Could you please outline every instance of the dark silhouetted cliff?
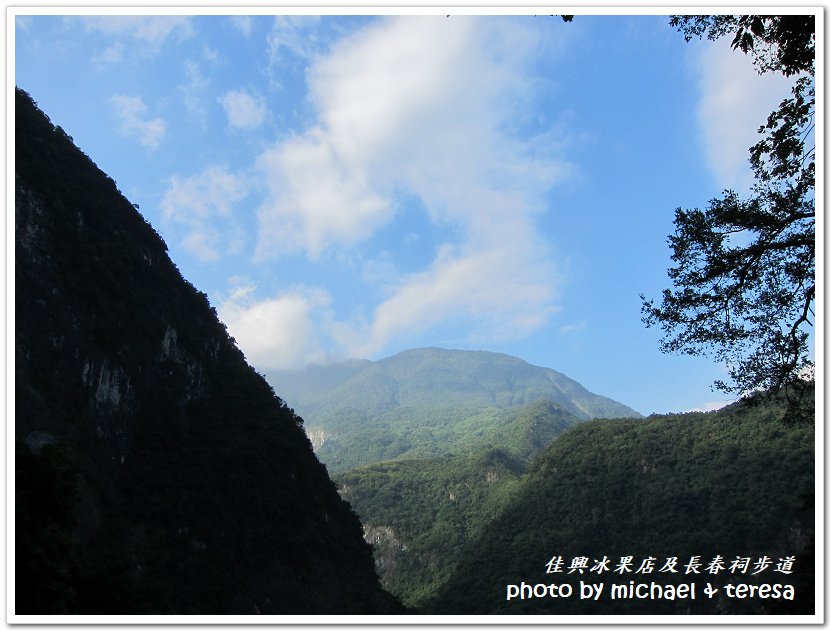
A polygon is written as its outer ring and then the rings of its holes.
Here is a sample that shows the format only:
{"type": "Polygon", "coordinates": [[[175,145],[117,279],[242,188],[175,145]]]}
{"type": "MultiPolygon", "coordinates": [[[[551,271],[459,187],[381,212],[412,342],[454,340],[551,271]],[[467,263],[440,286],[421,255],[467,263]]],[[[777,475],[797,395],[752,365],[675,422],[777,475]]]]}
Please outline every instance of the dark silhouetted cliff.
{"type": "Polygon", "coordinates": [[[168,257],[164,242],[106,175],[43,115],[25,91],[16,91],[15,224],[15,614],[82,613],[129,614],[365,613],[398,612],[397,604],[379,588],[369,547],[363,540],[359,519],[339,496],[301,428],[301,421],[246,362],[205,296],[186,281],[168,257]]]}

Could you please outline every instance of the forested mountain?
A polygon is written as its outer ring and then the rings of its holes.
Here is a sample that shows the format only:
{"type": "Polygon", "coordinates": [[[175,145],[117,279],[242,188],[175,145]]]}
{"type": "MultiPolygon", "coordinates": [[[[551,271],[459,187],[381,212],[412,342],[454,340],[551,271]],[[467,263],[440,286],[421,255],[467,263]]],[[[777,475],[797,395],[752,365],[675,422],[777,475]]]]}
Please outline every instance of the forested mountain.
{"type": "Polygon", "coordinates": [[[300,420],[246,362],[204,296],[184,279],[167,255],[165,244],[108,177],[41,113],[27,93],[17,89],[15,104],[15,614],[75,614],[373,613],[401,611],[398,604],[380,589],[369,546],[364,542],[358,518],[337,493],[303,431],[300,420]]]}
{"type": "Polygon", "coordinates": [[[398,595],[406,605],[416,607],[434,595],[440,586],[450,578],[460,559],[458,552],[481,534],[511,496],[531,457],[541,451],[565,430],[583,421],[564,412],[554,403],[542,399],[518,409],[500,410],[490,425],[482,426],[483,414],[476,415],[458,425],[460,443],[464,430],[473,436],[466,448],[455,453],[426,459],[398,459],[348,471],[334,477],[342,496],[351,503],[363,522],[366,539],[375,546],[375,559],[384,587],[398,595]],[[485,438],[490,447],[480,446],[485,438]]]}
{"type": "Polygon", "coordinates": [[[762,406],[739,403],[717,412],[658,416],[637,420],[591,420],[566,431],[535,459],[524,480],[515,487],[496,519],[482,530],[483,534],[458,551],[459,564],[438,595],[422,605],[423,612],[441,613],[570,614],[673,614],[678,613],[813,614],[815,573],[815,437],[812,417],[796,423],[782,421],[786,404],[776,401],[762,406]],[[696,600],[610,599],[610,584],[631,582],[698,583],[696,600]],[[742,583],[793,585],[795,598],[729,598],[723,587],[742,583]],[[576,594],[569,598],[534,597],[506,599],[506,585],[572,583],[576,594]],[[580,599],[579,582],[606,583],[606,595],[597,601],[580,599]],[[702,563],[701,574],[685,574],[684,565],[697,555],[702,563]],[[606,556],[610,560],[609,571],[600,577],[589,569],[606,556]],[[631,573],[616,573],[615,566],[626,556],[634,557],[631,573]],[[678,573],[658,572],[668,558],[678,557],[678,573]],[[653,573],[634,573],[646,558],[655,557],[653,573]],[[749,570],[729,569],[737,558],[752,558],[749,570]],[[791,573],[775,571],[782,559],[794,557],[791,573]],[[590,563],[583,569],[569,571],[574,558],[587,557],[590,563]],[[556,557],[565,562],[558,573],[547,573],[548,563],[556,557]],[[720,556],[725,568],[713,574],[705,567],[720,556]],[[758,560],[766,557],[772,562],[764,571],[752,576],[758,560]],[[701,592],[709,582],[720,591],[711,599],[701,592]]]}
{"type": "MultiPolygon", "coordinates": [[[[805,614],[812,607],[814,524],[814,433],[811,419],[796,424],[782,422],[785,404],[748,405],[741,403],[716,412],[655,416],[645,419],[583,421],[573,424],[531,461],[499,449],[438,458],[385,462],[335,475],[340,491],[360,515],[367,539],[374,545],[378,571],[385,586],[415,610],[437,614],[546,614],[775,612],[805,614]],[[713,602],[619,600],[581,603],[578,594],[567,600],[549,598],[505,601],[506,584],[569,582],[578,589],[579,579],[604,583],[656,580],[665,584],[665,575],[607,574],[600,578],[590,572],[567,574],[571,558],[587,555],[593,563],[606,555],[615,561],[632,554],[639,562],[650,556],[658,558],[702,556],[708,562],[720,553],[727,567],[738,556],[781,558],[796,555],[796,570],[792,576],[770,572],[757,578],[742,574],[696,575],[700,590],[709,582],[792,583],[799,591],[795,602],[766,600],[749,603],[722,597],[713,602]],[[567,559],[561,575],[547,575],[545,565],[554,555],[567,559]]],[[[670,578],[676,583],[692,579],[680,574],[670,578]]]]}
{"type": "Polygon", "coordinates": [[[455,453],[466,453],[500,444],[501,434],[512,421],[509,411],[535,401],[548,400],[556,404],[562,415],[582,420],[594,417],[640,417],[638,413],[625,405],[590,392],[573,380],[554,370],[531,365],[515,357],[494,352],[449,350],[426,348],[407,351],[376,362],[354,361],[327,366],[313,366],[299,372],[276,372],[268,375],[269,381],[293,408],[305,418],[307,431],[321,460],[334,472],[400,457],[430,457],[455,453]]]}

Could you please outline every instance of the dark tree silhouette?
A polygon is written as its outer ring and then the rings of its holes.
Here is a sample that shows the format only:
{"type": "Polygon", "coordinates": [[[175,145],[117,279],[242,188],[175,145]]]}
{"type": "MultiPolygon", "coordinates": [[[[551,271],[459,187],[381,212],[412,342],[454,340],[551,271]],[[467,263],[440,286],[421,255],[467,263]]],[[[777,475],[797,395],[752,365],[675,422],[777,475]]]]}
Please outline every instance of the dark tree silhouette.
{"type": "Polygon", "coordinates": [[[662,351],[711,356],[728,367],[729,381],[716,381],[715,386],[723,391],[743,394],[784,392],[796,402],[800,392],[812,392],[803,385],[812,378],[813,363],[809,350],[810,330],[813,324],[815,295],[815,132],[815,15],[763,16],[673,16],[670,21],[688,40],[705,35],[712,40],[731,34],[733,48],[751,56],[758,73],[777,72],[793,79],[792,96],[784,100],[759,129],[760,140],[748,150],[755,181],[748,198],[742,199],[731,189],[709,202],[708,209],[675,210],[675,233],[668,237],[674,266],[667,271],[674,288],[664,290],[660,306],[642,296],[644,324],[663,328],[662,351]]]}

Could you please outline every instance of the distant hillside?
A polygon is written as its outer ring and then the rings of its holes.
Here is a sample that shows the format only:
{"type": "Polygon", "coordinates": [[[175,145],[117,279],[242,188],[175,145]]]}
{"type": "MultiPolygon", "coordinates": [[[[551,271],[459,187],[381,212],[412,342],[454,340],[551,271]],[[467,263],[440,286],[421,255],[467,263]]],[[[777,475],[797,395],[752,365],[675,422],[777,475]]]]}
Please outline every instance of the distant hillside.
{"type": "Polygon", "coordinates": [[[637,412],[622,404],[590,392],[573,380],[554,370],[531,365],[515,357],[492,352],[446,350],[430,348],[411,350],[376,362],[355,361],[327,366],[314,366],[298,372],[276,372],[268,375],[269,381],[306,421],[306,428],[320,458],[333,472],[400,457],[425,457],[457,453],[499,445],[499,437],[510,420],[509,411],[535,401],[548,400],[556,404],[562,413],[577,419],[597,417],[641,417],[637,412]]]}
{"type": "Polygon", "coordinates": [[[380,589],[369,546],[363,541],[360,521],[341,497],[314,455],[299,418],[277,398],[268,383],[249,366],[204,296],[184,279],[167,255],[165,244],[106,175],[40,112],[28,94],[18,89],[15,102],[15,498],[14,614],[136,614],[377,613],[400,612],[400,606],[380,589]]]}
{"type": "Polygon", "coordinates": [[[812,417],[799,423],[783,422],[784,404],[749,405],[740,403],[716,412],[657,416],[639,420],[594,420],[580,424],[562,434],[533,463],[524,479],[511,487],[510,498],[480,536],[456,552],[461,561],[435,597],[423,605],[422,612],[446,614],[725,614],[810,614],[814,613],[815,557],[815,437],[812,417]],[[606,583],[606,595],[599,601],[546,597],[506,600],[506,584],[570,583],[578,594],[580,581],[606,583]],[[697,600],[609,599],[610,584],[631,582],[698,583],[697,600]],[[725,597],[725,584],[791,584],[797,593],[793,601],[768,598],[741,599],[725,597]],[[683,567],[696,555],[703,561],[702,575],[686,575],[683,567]],[[603,576],[588,570],[606,555],[612,564],[603,576]],[[622,557],[633,556],[632,573],[613,572],[622,557]],[[774,571],[782,558],[795,557],[792,574],[774,571]],[[753,566],[746,571],[730,569],[736,558],[751,557],[753,566]],[[634,572],[651,555],[659,565],[650,573],[634,572]],[[547,574],[546,566],[555,556],[564,560],[560,573],[547,574]],[[756,562],[766,556],[773,562],[764,572],[751,576],[756,562]],[[658,572],[671,557],[679,558],[679,572],[658,572]],[[706,566],[720,555],[726,568],[713,575],[706,566]],[[573,558],[587,557],[589,565],[580,571],[570,570],[573,558]],[[719,595],[711,599],[700,593],[708,582],[719,588],[719,595]]]}

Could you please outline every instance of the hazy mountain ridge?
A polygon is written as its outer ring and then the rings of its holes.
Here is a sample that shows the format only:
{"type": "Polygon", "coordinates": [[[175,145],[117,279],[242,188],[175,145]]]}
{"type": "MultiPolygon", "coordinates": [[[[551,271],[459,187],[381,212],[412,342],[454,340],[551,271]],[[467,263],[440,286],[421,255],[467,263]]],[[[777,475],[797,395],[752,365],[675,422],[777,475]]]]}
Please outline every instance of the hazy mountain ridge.
{"type": "Polygon", "coordinates": [[[400,612],[400,607],[380,588],[358,518],[341,498],[312,451],[299,419],[245,361],[203,294],[186,282],[167,255],[164,243],[110,179],[39,111],[27,93],[17,90],[15,106],[15,613],[20,614],[150,614],[359,613],[400,612]]]}
{"type": "Polygon", "coordinates": [[[376,361],[353,361],[324,366],[311,366],[296,372],[277,371],[269,375],[269,381],[278,386],[288,402],[308,420],[327,414],[338,408],[359,407],[381,412],[400,406],[463,407],[517,407],[539,399],[549,399],[577,417],[642,417],[639,413],[622,404],[589,391],[572,379],[552,369],[535,366],[510,355],[486,351],[471,351],[424,348],[410,350],[376,361]]]}
{"type": "Polygon", "coordinates": [[[593,417],[641,417],[638,413],[625,405],[590,392],[575,381],[552,369],[533,366],[518,358],[499,353],[425,348],[406,351],[378,361],[356,361],[326,366],[311,366],[302,371],[270,373],[267,379],[305,419],[306,429],[321,460],[333,471],[338,472],[398,457],[431,457],[495,446],[511,419],[509,411],[537,401],[548,400],[562,413],[580,421],[593,417]]]}

